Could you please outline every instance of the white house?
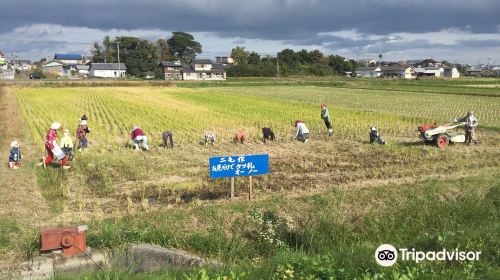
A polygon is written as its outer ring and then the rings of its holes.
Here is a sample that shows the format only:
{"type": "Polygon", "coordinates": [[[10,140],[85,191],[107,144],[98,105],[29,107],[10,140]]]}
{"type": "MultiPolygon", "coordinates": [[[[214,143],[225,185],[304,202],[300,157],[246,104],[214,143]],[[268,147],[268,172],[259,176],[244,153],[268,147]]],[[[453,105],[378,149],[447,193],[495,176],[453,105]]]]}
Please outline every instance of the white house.
{"type": "Polygon", "coordinates": [[[381,72],[383,77],[395,78],[414,79],[417,77],[417,73],[415,72],[414,68],[406,64],[394,63],[394,64],[387,66],[381,66],[381,72]]]}
{"type": "Polygon", "coordinates": [[[417,74],[417,76],[422,77],[420,76],[431,77],[444,77],[444,71],[445,71],[443,67],[418,67],[414,68],[414,70],[417,74]]]}
{"type": "Polygon", "coordinates": [[[191,67],[184,67],[181,72],[182,72],[182,80],[226,80],[226,72],[223,64],[213,64],[210,59],[196,59],[191,62],[191,67]]]}
{"type": "Polygon", "coordinates": [[[126,71],[127,69],[124,63],[92,63],[89,70],[89,76],[91,77],[110,78],[116,78],[123,77],[126,75],[126,71]]]}
{"type": "Polygon", "coordinates": [[[444,67],[443,77],[450,78],[460,78],[461,74],[460,73],[456,67],[446,67],[445,69],[444,67]]]}
{"type": "Polygon", "coordinates": [[[355,74],[356,72],[356,77],[379,77],[382,75],[381,72],[381,68],[379,67],[360,67],[356,69],[355,74]]]}

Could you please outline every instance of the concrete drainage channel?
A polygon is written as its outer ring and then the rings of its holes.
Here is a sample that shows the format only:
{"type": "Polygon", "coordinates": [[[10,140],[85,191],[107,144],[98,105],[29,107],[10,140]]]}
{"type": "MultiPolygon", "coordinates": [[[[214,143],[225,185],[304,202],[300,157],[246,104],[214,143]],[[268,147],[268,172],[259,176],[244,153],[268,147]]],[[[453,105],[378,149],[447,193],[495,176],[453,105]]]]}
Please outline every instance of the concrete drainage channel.
{"type": "Polygon", "coordinates": [[[45,255],[35,256],[32,260],[21,263],[18,267],[10,268],[0,264],[0,279],[50,279],[57,275],[74,274],[102,269],[132,269],[136,272],[148,272],[157,271],[171,267],[221,266],[221,264],[215,261],[204,259],[198,256],[192,255],[185,251],[167,249],[160,246],[147,244],[133,244],[122,250],[112,250],[100,251],[93,249],[88,250],[87,254],[82,254],[69,257],[65,257],[60,254],[54,253],[45,255]]]}

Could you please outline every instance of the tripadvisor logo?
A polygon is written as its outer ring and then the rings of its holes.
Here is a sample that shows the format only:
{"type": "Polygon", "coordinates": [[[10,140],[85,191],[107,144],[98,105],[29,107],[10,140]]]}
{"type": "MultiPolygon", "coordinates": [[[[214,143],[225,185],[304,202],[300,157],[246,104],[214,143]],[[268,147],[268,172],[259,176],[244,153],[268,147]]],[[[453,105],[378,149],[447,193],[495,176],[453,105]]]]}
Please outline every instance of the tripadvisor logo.
{"type": "Polygon", "coordinates": [[[398,254],[398,253],[395,247],[389,244],[382,244],[376,249],[375,254],[375,258],[378,264],[382,266],[386,267],[394,265],[397,260],[398,254]]]}
{"type": "Polygon", "coordinates": [[[411,250],[406,248],[400,248],[398,251],[393,245],[387,244],[382,244],[375,250],[375,259],[378,264],[385,267],[391,266],[395,264],[398,258],[403,261],[413,261],[417,263],[424,261],[478,261],[481,252],[476,251],[459,251],[458,249],[450,250],[445,249],[438,251],[416,251],[413,247],[411,250]]]}

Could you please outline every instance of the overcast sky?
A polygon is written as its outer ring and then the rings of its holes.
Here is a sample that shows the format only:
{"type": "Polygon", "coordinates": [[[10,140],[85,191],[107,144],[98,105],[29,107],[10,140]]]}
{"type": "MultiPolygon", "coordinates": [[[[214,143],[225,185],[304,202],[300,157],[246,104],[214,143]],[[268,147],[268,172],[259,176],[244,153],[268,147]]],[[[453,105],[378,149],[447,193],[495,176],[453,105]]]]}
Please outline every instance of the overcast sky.
{"type": "Polygon", "coordinates": [[[55,53],[89,53],[93,42],[102,40],[105,35],[116,36],[136,36],[152,40],[169,37],[172,31],[183,31],[191,33],[202,44],[204,52],[199,57],[212,58],[216,55],[228,55],[233,47],[238,45],[262,54],[273,54],[285,48],[314,50],[318,49],[327,54],[337,54],[351,58],[375,58],[381,48],[384,59],[389,60],[433,58],[437,60],[475,64],[479,62],[500,64],[500,0],[246,0],[59,0],[0,0],[0,50],[10,56],[35,60],[48,56],[52,58],[55,53]]]}

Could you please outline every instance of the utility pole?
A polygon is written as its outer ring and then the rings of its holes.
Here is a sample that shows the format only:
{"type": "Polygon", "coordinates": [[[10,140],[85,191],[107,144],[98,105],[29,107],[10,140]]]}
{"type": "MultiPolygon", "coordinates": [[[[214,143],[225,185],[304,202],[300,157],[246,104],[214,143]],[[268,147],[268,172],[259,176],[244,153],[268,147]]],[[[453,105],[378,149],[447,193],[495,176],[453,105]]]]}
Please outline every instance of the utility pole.
{"type": "Polygon", "coordinates": [[[404,67],[403,63],[404,65],[403,58],[402,56],[401,58],[401,79],[403,79],[405,75],[404,71],[404,67]]]}
{"type": "Polygon", "coordinates": [[[120,49],[119,44],[121,43],[117,42],[117,47],[118,63],[118,78],[122,77],[121,76],[120,61],[120,49]]]}
{"type": "Polygon", "coordinates": [[[279,62],[278,58],[278,54],[277,53],[276,60],[277,74],[278,79],[280,76],[279,62]]]}

